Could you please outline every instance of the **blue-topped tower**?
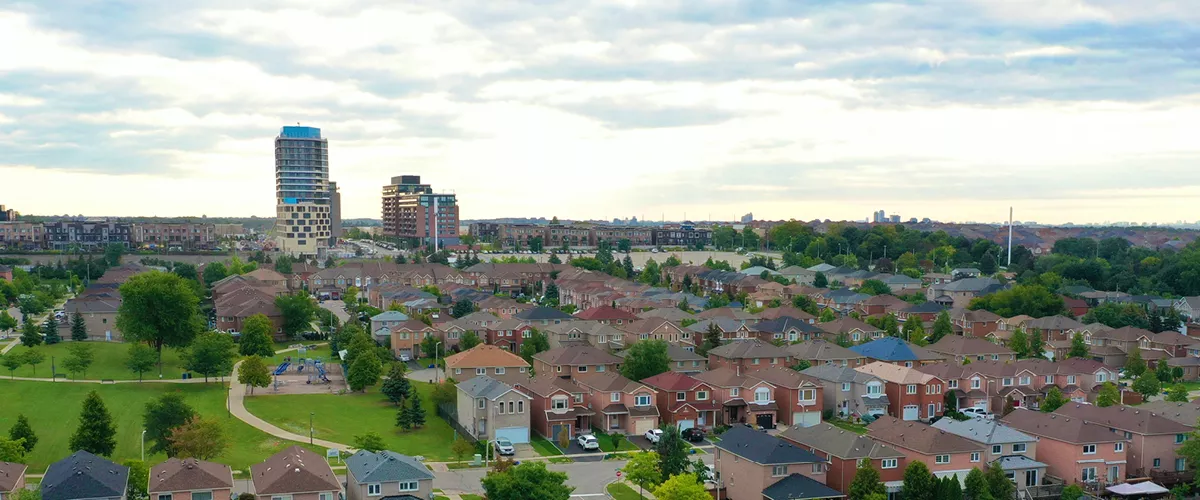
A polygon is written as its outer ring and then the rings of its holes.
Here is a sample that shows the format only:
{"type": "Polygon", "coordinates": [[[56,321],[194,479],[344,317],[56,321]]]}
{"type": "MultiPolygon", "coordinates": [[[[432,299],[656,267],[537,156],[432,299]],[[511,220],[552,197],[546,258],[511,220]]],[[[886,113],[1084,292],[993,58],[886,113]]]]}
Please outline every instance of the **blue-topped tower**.
{"type": "Polygon", "coordinates": [[[323,255],[328,246],[333,229],[328,156],[328,140],[322,137],[319,128],[300,126],[284,126],[275,141],[275,155],[277,219],[274,229],[275,238],[280,250],[295,256],[316,257],[323,255]]]}

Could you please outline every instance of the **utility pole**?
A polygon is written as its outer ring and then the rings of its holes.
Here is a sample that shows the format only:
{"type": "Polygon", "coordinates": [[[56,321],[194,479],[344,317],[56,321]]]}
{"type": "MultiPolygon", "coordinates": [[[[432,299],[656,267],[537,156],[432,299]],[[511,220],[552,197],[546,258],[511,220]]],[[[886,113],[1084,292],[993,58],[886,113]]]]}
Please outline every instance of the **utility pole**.
{"type": "Polygon", "coordinates": [[[1008,242],[1007,261],[1006,268],[1011,266],[1012,250],[1013,228],[1013,209],[1010,205],[1010,214],[1009,227],[1008,242]]]}

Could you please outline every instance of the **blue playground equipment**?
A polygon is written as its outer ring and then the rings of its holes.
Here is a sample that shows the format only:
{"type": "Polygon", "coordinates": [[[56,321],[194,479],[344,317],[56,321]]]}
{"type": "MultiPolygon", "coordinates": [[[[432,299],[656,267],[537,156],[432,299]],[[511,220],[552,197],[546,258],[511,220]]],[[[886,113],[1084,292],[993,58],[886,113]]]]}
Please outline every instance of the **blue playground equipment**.
{"type": "Polygon", "coordinates": [[[290,366],[290,361],[285,361],[279,365],[276,369],[273,374],[276,376],[284,374],[290,366]]]}

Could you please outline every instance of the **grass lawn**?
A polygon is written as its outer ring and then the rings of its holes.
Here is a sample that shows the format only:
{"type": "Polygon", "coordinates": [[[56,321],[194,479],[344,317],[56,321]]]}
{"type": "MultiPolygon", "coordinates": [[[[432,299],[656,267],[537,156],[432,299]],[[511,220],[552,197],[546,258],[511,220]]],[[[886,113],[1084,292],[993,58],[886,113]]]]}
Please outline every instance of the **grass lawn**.
{"type": "Polygon", "coordinates": [[[826,421],[830,424],[843,429],[860,434],[867,434],[867,425],[859,424],[840,419],[833,419],[826,421]]]}
{"type": "Polygon", "coordinates": [[[313,422],[315,437],[345,444],[353,444],[354,436],[363,434],[369,430],[379,433],[390,450],[405,454],[425,457],[431,461],[447,461],[453,457],[449,444],[454,441],[455,432],[436,412],[431,399],[433,384],[412,382],[422,396],[422,406],[426,411],[426,422],[423,428],[403,433],[395,427],[396,407],[374,388],[365,394],[359,393],[343,395],[323,394],[299,395],[263,395],[247,397],[244,404],[251,413],[279,427],[300,434],[307,434],[309,413],[314,413],[313,422]]]}
{"type": "Polygon", "coordinates": [[[645,498],[632,488],[624,483],[612,483],[607,486],[606,490],[610,496],[616,500],[640,500],[645,498]]]}
{"type": "Polygon", "coordinates": [[[563,455],[562,451],[558,449],[556,445],[550,441],[540,436],[534,435],[531,441],[532,447],[538,452],[540,456],[552,456],[563,455]]]}
{"type": "MultiPolygon", "coordinates": [[[[91,347],[95,357],[93,363],[86,373],[80,375],[82,379],[101,380],[105,379],[120,380],[138,380],[137,374],[129,370],[125,365],[128,358],[129,343],[94,341],[85,343],[91,347]]],[[[62,362],[69,356],[68,346],[74,342],[65,342],[52,345],[42,345],[35,348],[46,355],[45,361],[36,366],[36,371],[30,365],[25,365],[16,370],[13,375],[20,377],[33,377],[50,378],[52,373],[51,366],[52,356],[58,374],[67,374],[62,362]]],[[[179,379],[184,370],[177,349],[163,347],[163,377],[169,379],[179,379]]],[[[29,349],[19,344],[11,350],[8,355],[20,354],[29,349]]],[[[157,367],[144,374],[144,378],[149,379],[158,377],[157,367]]],[[[0,375],[11,375],[5,370],[0,367],[0,375]]]]}
{"type": "Polygon", "coordinates": [[[616,451],[637,451],[641,450],[637,446],[630,442],[626,436],[622,436],[619,449],[614,449],[612,443],[612,437],[598,429],[593,428],[592,432],[599,443],[601,451],[608,453],[616,451]]]}
{"type": "MultiPolygon", "coordinates": [[[[14,423],[18,414],[25,413],[40,440],[28,460],[31,473],[41,473],[51,463],[69,455],[68,442],[77,425],[83,399],[90,390],[98,390],[117,426],[117,447],[113,457],[116,461],[139,458],[143,411],[146,402],[169,391],[184,393],[188,403],[204,417],[215,419],[223,423],[230,446],[223,455],[214,461],[228,464],[236,469],[246,468],[295,443],[279,440],[227,416],[226,405],[227,387],[221,384],[80,384],[0,380],[0,417],[0,428],[6,432],[14,423]]],[[[146,456],[148,463],[156,463],[165,459],[162,455],[146,456]]]]}
{"type": "Polygon", "coordinates": [[[483,497],[479,495],[469,494],[464,494],[460,496],[464,500],[484,500],[484,497],[483,497]]]}
{"type": "MultiPolygon", "coordinates": [[[[314,350],[308,350],[303,357],[308,358],[315,358],[330,363],[333,359],[331,351],[328,345],[323,345],[314,350]]],[[[294,364],[297,359],[301,357],[297,351],[290,351],[285,353],[275,355],[269,358],[264,358],[265,364],[270,368],[278,365],[286,358],[290,358],[294,364]]],[[[286,349],[288,345],[276,345],[276,350],[282,349],[286,349]]],[[[312,342],[302,342],[308,345],[312,342]]]]}

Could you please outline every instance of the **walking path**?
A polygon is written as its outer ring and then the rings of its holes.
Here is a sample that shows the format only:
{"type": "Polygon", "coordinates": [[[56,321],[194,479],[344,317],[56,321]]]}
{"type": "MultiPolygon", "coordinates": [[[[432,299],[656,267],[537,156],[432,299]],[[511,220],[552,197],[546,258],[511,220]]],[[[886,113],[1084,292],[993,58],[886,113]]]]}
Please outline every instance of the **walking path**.
{"type": "Polygon", "coordinates": [[[8,353],[14,347],[19,344],[19,339],[14,339],[9,343],[2,349],[0,349],[0,355],[8,353]]]}

